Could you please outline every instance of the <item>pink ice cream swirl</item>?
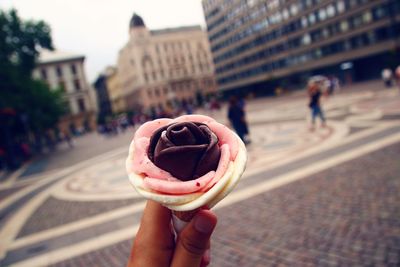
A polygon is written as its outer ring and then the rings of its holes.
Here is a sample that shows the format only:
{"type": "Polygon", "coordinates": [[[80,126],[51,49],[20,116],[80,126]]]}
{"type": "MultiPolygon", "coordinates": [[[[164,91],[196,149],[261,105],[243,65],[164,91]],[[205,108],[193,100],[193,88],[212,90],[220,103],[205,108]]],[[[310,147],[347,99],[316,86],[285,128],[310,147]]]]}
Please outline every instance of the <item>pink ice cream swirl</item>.
{"type": "Polygon", "coordinates": [[[127,161],[127,169],[128,173],[132,172],[144,178],[141,184],[144,190],[157,194],[170,195],[183,195],[208,192],[224,175],[227,170],[230,163],[235,161],[237,155],[239,150],[239,146],[237,137],[230,129],[211,118],[203,115],[185,115],[174,119],[159,119],[148,122],[142,125],[135,133],[130,149],[130,155],[127,161]],[[218,138],[218,145],[221,153],[220,154],[218,165],[215,171],[210,171],[195,179],[184,181],[175,177],[168,172],[156,166],[149,157],[149,146],[152,135],[160,128],[171,124],[181,122],[189,122],[205,124],[218,138]]]}

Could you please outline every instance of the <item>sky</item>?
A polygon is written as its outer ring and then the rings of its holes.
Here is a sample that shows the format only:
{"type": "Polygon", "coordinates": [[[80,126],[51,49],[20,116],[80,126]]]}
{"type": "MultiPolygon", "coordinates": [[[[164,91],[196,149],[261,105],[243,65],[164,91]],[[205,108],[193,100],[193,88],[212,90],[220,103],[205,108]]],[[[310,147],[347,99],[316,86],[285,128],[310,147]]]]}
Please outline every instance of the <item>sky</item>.
{"type": "Polygon", "coordinates": [[[15,8],[23,19],[43,20],[49,24],[52,30],[53,43],[56,49],[77,54],[82,54],[86,56],[85,68],[90,84],[94,81],[98,74],[107,66],[116,64],[118,52],[127,42],[129,22],[134,12],[140,15],[150,30],[191,25],[200,25],[205,28],[204,16],[200,0],[79,0],[0,0],[0,8],[4,10],[15,8]]]}

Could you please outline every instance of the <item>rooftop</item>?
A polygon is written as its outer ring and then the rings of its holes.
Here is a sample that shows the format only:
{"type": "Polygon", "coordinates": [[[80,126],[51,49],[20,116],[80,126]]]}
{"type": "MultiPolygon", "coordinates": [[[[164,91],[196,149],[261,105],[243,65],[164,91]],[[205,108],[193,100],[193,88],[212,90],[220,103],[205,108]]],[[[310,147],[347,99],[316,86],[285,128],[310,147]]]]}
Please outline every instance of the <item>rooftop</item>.
{"type": "Polygon", "coordinates": [[[50,63],[54,62],[67,61],[78,59],[84,59],[85,57],[84,55],[80,54],[76,54],[68,52],[57,50],[49,51],[51,50],[41,50],[40,53],[38,60],[39,63],[42,64],[50,63]]]}
{"type": "Polygon", "coordinates": [[[135,13],[134,13],[130,21],[130,28],[141,27],[145,27],[145,24],[142,18],[143,17],[141,17],[135,13]]]}
{"type": "Polygon", "coordinates": [[[185,26],[173,28],[169,28],[156,30],[152,30],[150,31],[152,35],[159,35],[164,34],[181,32],[188,31],[198,30],[202,30],[201,26],[199,25],[196,25],[192,26],[185,26]]]}

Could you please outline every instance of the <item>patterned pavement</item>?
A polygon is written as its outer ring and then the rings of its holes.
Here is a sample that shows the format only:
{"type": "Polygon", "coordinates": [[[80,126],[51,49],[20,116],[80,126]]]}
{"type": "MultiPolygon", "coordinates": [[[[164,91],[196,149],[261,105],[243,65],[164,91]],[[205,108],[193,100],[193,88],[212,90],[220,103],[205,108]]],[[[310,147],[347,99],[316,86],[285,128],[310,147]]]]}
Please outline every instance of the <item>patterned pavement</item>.
{"type": "MultiPolygon", "coordinates": [[[[234,191],[215,208],[220,222],[213,237],[212,266],[398,266],[400,262],[400,160],[400,96],[397,90],[366,89],[343,92],[323,101],[329,126],[311,131],[307,122],[308,112],[305,95],[250,101],[247,107],[252,139],[252,144],[248,146],[249,164],[242,180],[234,191]]],[[[76,151],[60,152],[43,173],[13,177],[0,185],[0,266],[125,266],[131,242],[137,229],[144,202],[131,188],[124,171],[124,162],[127,152],[127,141],[132,133],[126,133],[117,139],[101,141],[106,149],[94,148],[93,154],[83,145],[85,152],[80,154],[78,142],[76,151]]],[[[224,122],[224,112],[212,114],[224,122]]],[[[97,136],[84,144],[95,144],[97,136]]]]}

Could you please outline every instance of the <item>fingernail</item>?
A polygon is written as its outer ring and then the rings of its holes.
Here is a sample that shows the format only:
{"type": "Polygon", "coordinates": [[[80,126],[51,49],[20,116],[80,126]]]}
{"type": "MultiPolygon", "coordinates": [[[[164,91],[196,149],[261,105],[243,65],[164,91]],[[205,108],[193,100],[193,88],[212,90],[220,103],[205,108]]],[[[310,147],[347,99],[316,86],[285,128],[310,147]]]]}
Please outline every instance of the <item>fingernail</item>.
{"type": "Polygon", "coordinates": [[[200,213],[196,217],[195,215],[195,219],[194,226],[196,230],[202,233],[207,234],[211,233],[213,230],[215,225],[214,224],[208,217],[200,213]]]}
{"type": "Polygon", "coordinates": [[[204,261],[208,264],[210,261],[210,249],[207,249],[204,254],[203,257],[204,261]]]}
{"type": "Polygon", "coordinates": [[[210,263],[210,249],[207,249],[203,255],[201,262],[200,267],[205,267],[209,265],[210,263]]]}

